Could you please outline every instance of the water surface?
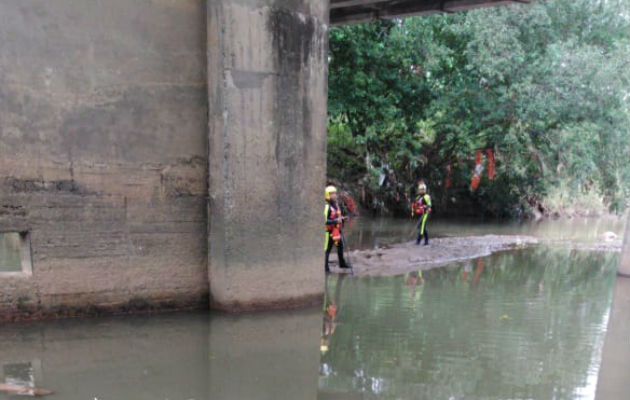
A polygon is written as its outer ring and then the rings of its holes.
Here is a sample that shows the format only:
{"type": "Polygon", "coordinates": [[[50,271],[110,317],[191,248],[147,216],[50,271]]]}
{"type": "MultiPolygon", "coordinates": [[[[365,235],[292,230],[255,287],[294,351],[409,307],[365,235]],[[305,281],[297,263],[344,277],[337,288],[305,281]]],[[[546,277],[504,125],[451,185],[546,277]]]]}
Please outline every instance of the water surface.
{"type": "Polygon", "coordinates": [[[594,395],[617,260],[617,255],[541,248],[507,252],[469,262],[426,271],[422,274],[424,284],[417,273],[391,277],[370,277],[355,279],[342,276],[330,276],[328,284],[328,301],[336,303],[337,311],[332,334],[324,332],[325,343],[320,371],[320,398],[421,399],[592,399],[594,395]]]}
{"type": "MultiPolygon", "coordinates": [[[[326,305],[335,304],[335,313],[316,309],[233,315],[210,312],[178,313],[7,324],[0,327],[0,382],[48,388],[57,392],[46,398],[74,400],[113,399],[214,399],[458,399],[594,399],[618,256],[614,253],[586,252],[542,245],[424,271],[389,277],[346,277],[331,275],[327,278],[326,305]]],[[[533,234],[539,237],[559,237],[585,243],[597,241],[604,231],[621,232],[623,224],[574,221],[565,225],[452,223],[432,221],[430,227],[433,236],[497,233],[533,234]]],[[[399,241],[410,221],[362,219],[348,233],[354,246],[371,247],[386,240],[399,241]]],[[[0,399],[17,398],[0,392],[0,399]]]]}

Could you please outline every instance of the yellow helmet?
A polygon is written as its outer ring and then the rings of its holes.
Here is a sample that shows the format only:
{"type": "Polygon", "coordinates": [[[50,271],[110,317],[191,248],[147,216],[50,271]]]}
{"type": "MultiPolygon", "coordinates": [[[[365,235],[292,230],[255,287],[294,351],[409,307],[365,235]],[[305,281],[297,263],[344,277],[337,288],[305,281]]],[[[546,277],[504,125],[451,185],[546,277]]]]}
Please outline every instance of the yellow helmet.
{"type": "Polygon", "coordinates": [[[322,337],[320,340],[320,351],[322,355],[326,354],[328,352],[329,348],[329,339],[326,337],[322,337]]]}
{"type": "Polygon", "coordinates": [[[330,194],[332,193],[336,193],[337,191],[336,187],[334,186],[327,186],[325,190],[325,198],[326,200],[330,200],[330,194]]]}

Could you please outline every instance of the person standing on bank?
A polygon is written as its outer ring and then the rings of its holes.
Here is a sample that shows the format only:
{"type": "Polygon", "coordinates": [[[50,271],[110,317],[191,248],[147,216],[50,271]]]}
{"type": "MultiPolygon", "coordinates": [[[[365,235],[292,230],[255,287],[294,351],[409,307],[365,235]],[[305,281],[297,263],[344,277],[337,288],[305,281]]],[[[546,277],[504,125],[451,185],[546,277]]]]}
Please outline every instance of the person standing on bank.
{"type": "Polygon", "coordinates": [[[329,265],[329,256],[332,249],[333,245],[337,245],[337,250],[339,266],[341,268],[350,268],[350,266],[345,260],[343,254],[343,243],[341,229],[342,229],[343,219],[341,209],[337,201],[337,189],[333,186],[327,186],[325,190],[325,197],[326,203],[324,211],[326,224],[325,247],[325,271],[326,273],[330,272],[329,265]]]}
{"type": "Polygon", "coordinates": [[[424,245],[429,245],[429,237],[426,225],[432,208],[430,195],[427,192],[426,184],[421,180],[418,185],[418,194],[415,201],[412,202],[412,216],[418,218],[417,226],[418,230],[418,233],[416,241],[416,245],[419,245],[424,235],[424,245]]]}

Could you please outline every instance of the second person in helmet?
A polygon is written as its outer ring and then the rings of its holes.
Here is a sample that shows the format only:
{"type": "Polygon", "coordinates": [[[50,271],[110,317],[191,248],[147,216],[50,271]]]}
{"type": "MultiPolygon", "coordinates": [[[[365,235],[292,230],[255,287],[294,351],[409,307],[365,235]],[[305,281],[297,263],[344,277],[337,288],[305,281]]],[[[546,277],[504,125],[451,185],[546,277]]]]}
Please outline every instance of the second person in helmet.
{"type": "Polygon", "coordinates": [[[337,189],[333,186],[328,186],[325,190],[325,198],[326,202],[324,212],[326,224],[325,247],[325,271],[326,273],[330,272],[329,265],[329,256],[332,249],[333,245],[337,245],[337,250],[339,265],[340,268],[350,268],[350,266],[345,260],[343,254],[343,239],[341,229],[342,229],[343,219],[341,208],[337,201],[337,189]]]}

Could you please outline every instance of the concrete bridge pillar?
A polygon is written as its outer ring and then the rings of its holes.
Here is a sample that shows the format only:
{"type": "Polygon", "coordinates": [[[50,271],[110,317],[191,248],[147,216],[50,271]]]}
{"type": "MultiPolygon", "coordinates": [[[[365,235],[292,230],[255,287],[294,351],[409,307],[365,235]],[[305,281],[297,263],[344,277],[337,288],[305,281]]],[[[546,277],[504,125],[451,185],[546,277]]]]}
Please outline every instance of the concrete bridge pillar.
{"type": "Polygon", "coordinates": [[[323,291],[323,194],[326,164],[327,62],[328,2],[319,0],[212,0],[207,4],[209,131],[209,163],[208,269],[212,307],[233,311],[290,306],[319,302],[323,291]]]}
{"type": "Polygon", "coordinates": [[[622,247],[618,270],[618,274],[626,277],[630,277],[630,212],[627,218],[624,237],[622,247]]]}

